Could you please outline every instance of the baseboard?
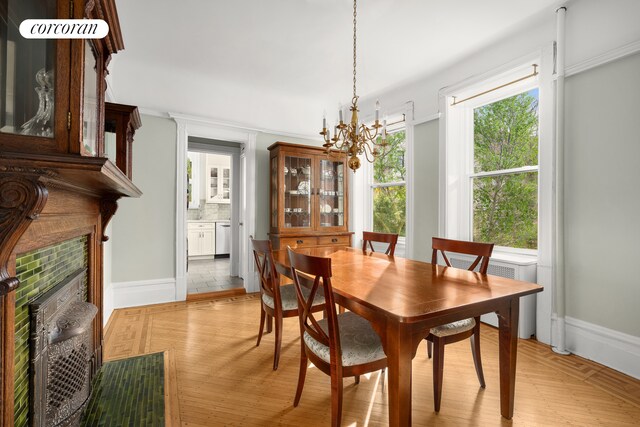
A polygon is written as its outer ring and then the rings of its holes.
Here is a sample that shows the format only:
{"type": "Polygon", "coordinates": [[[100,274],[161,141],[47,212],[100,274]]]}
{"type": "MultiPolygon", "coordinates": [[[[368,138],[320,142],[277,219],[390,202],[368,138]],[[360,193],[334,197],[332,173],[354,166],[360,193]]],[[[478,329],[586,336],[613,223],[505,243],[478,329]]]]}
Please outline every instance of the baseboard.
{"type": "Polygon", "coordinates": [[[570,317],[566,317],[566,345],[568,350],[577,355],[604,365],[640,380],[640,338],[570,317]]]}
{"type": "Polygon", "coordinates": [[[103,294],[103,327],[107,328],[106,327],[111,316],[114,310],[114,299],[113,301],[114,296],[112,284],[108,284],[104,289],[103,294]]]}
{"type": "Polygon", "coordinates": [[[238,289],[233,289],[218,291],[204,293],[200,293],[188,294],[186,298],[187,301],[196,301],[211,300],[220,299],[238,296],[247,294],[244,288],[236,288],[238,289]]]}
{"type": "Polygon", "coordinates": [[[171,302],[176,301],[176,282],[175,278],[166,278],[164,279],[157,279],[141,281],[123,282],[112,283],[113,301],[113,308],[121,308],[146,305],[171,302]]]}

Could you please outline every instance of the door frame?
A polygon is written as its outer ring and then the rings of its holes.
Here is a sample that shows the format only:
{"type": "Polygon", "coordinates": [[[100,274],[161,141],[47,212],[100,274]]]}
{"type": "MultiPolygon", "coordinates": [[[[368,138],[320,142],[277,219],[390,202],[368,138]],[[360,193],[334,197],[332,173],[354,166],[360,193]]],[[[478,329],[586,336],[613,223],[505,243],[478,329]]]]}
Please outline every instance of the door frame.
{"type": "Polygon", "coordinates": [[[230,251],[230,276],[243,276],[239,272],[238,266],[240,255],[239,247],[242,247],[237,243],[241,240],[239,223],[241,222],[239,208],[241,193],[238,189],[243,185],[242,178],[240,174],[240,154],[242,146],[240,143],[235,147],[217,145],[215,140],[210,140],[210,142],[187,142],[187,151],[205,154],[216,154],[230,157],[231,174],[230,197],[230,206],[231,210],[230,217],[231,232],[230,251]]]}
{"type": "MultiPolygon", "coordinates": [[[[187,294],[187,253],[186,249],[187,239],[187,162],[188,140],[189,136],[239,143],[239,147],[244,144],[244,155],[246,159],[246,166],[240,179],[242,188],[239,193],[244,195],[246,208],[243,225],[239,238],[247,243],[249,236],[255,234],[255,223],[256,215],[255,199],[250,196],[255,194],[256,161],[255,157],[257,132],[242,128],[228,126],[202,118],[175,113],[169,113],[169,117],[173,119],[177,125],[176,155],[177,153],[176,176],[176,244],[175,249],[176,293],[175,297],[176,301],[186,300],[187,294]]],[[[247,292],[255,292],[257,288],[255,278],[253,263],[246,262],[249,256],[247,252],[248,245],[241,244],[239,248],[244,250],[238,255],[243,259],[241,263],[243,269],[241,273],[244,279],[244,287],[247,292]]]]}

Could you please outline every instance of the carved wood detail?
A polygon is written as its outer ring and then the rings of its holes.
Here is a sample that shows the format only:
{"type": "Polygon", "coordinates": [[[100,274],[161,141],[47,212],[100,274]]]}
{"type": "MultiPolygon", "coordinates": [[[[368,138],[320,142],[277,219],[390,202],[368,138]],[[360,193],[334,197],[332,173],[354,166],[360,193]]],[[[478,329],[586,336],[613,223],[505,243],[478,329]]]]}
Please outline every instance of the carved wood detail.
{"type": "Polygon", "coordinates": [[[102,218],[102,236],[101,241],[105,242],[109,240],[109,236],[106,235],[106,229],[111,219],[116,212],[118,208],[117,199],[102,199],[100,203],[100,210],[102,218]]]}
{"type": "Polygon", "coordinates": [[[8,273],[8,262],[14,248],[22,235],[27,229],[32,221],[36,219],[44,207],[48,197],[48,192],[44,184],[38,181],[37,175],[26,175],[0,174],[0,295],[5,295],[18,287],[19,281],[8,273]]]}

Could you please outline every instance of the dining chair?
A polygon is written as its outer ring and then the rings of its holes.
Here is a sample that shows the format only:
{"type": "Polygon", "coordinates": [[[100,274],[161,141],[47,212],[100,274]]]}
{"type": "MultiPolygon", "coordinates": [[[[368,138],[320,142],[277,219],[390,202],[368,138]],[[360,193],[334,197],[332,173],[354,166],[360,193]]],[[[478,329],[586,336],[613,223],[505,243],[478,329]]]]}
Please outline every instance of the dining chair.
{"type": "Polygon", "coordinates": [[[304,385],[309,360],[320,370],[331,377],[331,412],[332,426],[336,427],[341,425],[343,393],[343,378],[353,376],[358,384],[360,375],[387,367],[387,361],[380,338],[367,320],[352,312],[336,313],[331,281],[331,259],[300,254],[288,248],[291,270],[300,309],[299,313],[301,340],[301,353],[298,383],[293,407],[298,406],[304,385]],[[314,297],[320,290],[324,291],[326,306],[325,319],[315,319],[311,305],[314,297]],[[307,280],[309,294],[305,293],[301,281],[307,280]]]}
{"type": "Polygon", "coordinates": [[[362,237],[363,245],[362,250],[367,251],[367,244],[371,251],[375,252],[372,242],[388,243],[388,246],[385,252],[385,254],[390,256],[394,256],[394,254],[398,238],[398,234],[363,231],[363,239],[362,237]]]}
{"type": "MultiPolygon", "coordinates": [[[[275,269],[275,264],[273,259],[272,246],[270,240],[256,240],[250,237],[252,244],[255,261],[260,281],[261,304],[260,327],[256,346],[260,345],[266,319],[267,323],[267,333],[271,332],[272,318],[275,324],[275,344],[273,370],[277,370],[280,356],[283,325],[283,318],[298,317],[298,302],[293,284],[281,285],[279,276],[275,269]]],[[[316,294],[310,309],[314,312],[324,310],[324,293],[316,294]]]]}
{"type": "MultiPolygon", "coordinates": [[[[482,367],[480,349],[480,317],[476,317],[441,325],[431,329],[429,335],[425,338],[427,342],[427,354],[430,359],[432,355],[432,344],[435,348],[433,352],[433,386],[435,411],[439,412],[440,408],[443,382],[444,350],[445,345],[453,343],[469,338],[476,372],[481,387],[486,388],[482,367]]],[[[450,252],[477,256],[467,270],[472,271],[480,264],[478,272],[486,275],[494,243],[483,243],[454,240],[432,237],[432,264],[437,264],[439,251],[447,267],[453,267],[445,252],[450,252]]]]}

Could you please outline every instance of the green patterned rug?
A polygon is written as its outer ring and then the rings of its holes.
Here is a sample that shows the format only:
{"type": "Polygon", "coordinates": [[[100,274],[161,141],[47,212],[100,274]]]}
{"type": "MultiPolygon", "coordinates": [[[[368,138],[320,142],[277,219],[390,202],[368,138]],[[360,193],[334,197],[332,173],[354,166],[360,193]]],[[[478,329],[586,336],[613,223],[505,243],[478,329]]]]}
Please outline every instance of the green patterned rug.
{"type": "Polygon", "coordinates": [[[164,385],[164,353],[155,353],[115,361],[105,362],[95,378],[92,395],[82,417],[81,426],[165,426],[164,385]]]}

